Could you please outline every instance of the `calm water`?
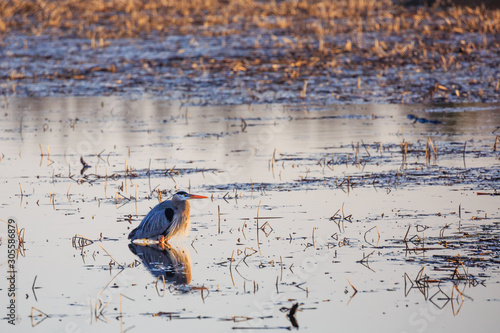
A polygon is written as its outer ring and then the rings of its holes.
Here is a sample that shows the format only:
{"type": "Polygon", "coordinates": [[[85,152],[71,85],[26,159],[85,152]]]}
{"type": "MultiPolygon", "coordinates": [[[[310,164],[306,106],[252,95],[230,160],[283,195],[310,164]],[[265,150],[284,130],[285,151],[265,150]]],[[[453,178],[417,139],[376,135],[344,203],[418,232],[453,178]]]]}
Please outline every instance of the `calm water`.
{"type": "MultiPolygon", "coordinates": [[[[500,107],[496,105],[462,105],[450,107],[384,106],[301,107],[277,105],[226,107],[186,107],[148,100],[131,101],[108,98],[4,99],[1,111],[0,152],[1,220],[13,218],[24,231],[24,246],[16,260],[16,330],[53,332],[142,331],[146,328],[191,331],[286,330],[294,327],[287,310],[298,303],[295,321],[301,331],[367,331],[382,327],[389,332],[469,331],[479,326],[491,332],[500,324],[498,314],[500,289],[499,196],[492,195],[498,187],[500,156],[494,149],[496,136],[500,134],[500,107]],[[187,239],[171,239],[172,248],[164,251],[152,247],[130,246],[126,236],[158,201],[179,189],[212,197],[192,202],[192,229],[187,239]],[[91,167],[83,171],[80,157],[91,167]]],[[[0,291],[2,330],[7,329],[8,283],[7,224],[1,223],[0,291]]]]}

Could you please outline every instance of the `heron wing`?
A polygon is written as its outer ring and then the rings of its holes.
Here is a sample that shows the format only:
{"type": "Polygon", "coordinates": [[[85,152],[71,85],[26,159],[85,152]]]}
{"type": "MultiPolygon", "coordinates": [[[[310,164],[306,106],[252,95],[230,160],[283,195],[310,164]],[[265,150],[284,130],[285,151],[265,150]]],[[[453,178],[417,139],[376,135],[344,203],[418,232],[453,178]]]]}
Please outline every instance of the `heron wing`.
{"type": "Polygon", "coordinates": [[[154,207],[144,218],[138,227],[132,231],[129,235],[129,239],[140,239],[144,238],[149,239],[155,239],[159,237],[165,233],[171,225],[174,214],[174,207],[171,201],[169,200],[161,203],[154,207]]]}

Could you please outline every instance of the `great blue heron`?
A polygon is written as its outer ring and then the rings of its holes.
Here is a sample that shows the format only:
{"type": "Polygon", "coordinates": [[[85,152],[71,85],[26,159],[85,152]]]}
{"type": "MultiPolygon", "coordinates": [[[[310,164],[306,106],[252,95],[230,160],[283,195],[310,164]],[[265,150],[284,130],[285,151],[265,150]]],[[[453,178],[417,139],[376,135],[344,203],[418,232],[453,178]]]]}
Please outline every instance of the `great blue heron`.
{"type": "Polygon", "coordinates": [[[205,199],[205,196],[191,194],[181,191],[174,194],[171,200],[167,200],[162,202],[157,205],[147,214],[138,227],[131,231],[128,237],[130,240],[145,239],[158,240],[161,245],[176,234],[184,235],[189,231],[190,221],[190,203],[186,200],[193,199],[205,199]]]}

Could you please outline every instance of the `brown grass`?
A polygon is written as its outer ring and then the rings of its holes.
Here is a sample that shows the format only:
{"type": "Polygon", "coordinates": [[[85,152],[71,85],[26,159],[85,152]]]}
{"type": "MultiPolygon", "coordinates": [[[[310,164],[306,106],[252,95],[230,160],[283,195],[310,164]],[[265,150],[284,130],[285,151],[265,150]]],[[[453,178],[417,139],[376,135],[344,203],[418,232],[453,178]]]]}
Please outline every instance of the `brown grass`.
{"type": "MultiPolygon", "coordinates": [[[[87,1],[73,0],[9,0],[0,2],[0,34],[15,30],[36,35],[46,33],[78,36],[96,40],[112,38],[133,37],[146,35],[152,32],[175,32],[186,33],[200,30],[210,34],[225,34],[244,29],[258,28],[291,30],[312,33],[318,38],[320,51],[329,49],[324,40],[324,35],[349,32],[362,33],[380,31],[398,34],[410,30],[423,32],[427,36],[436,31],[494,33],[499,31],[500,10],[488,10],[482,7],[470,8],[455,7],[426,9],[422,8],[408,10],[401,6],[393,4],[392,0],[354,0],[332,1],[315,0],[285,1],[225,0],[92,0],[87,1]],[[210,27],[223,25],[229,27],[221,32],[210,31],[210,27]]],[[[393,49],[377,40],[373,45],[373,51],[379,53],[389,52],[393,49]]],[[[360,41],[355,39],[348,48],[362,47],[360,41]]],[[[398,46],[413,51],[418,45],[409,44],[398,46]]]]}
{"type": "MultiPolygon", "coordinates": [[[[483,101],[494,98],[500,88],[500,79],[490,75],[487,82],[472,78],[454,77],[453,73],[462,71],[481,71],[494,65],[495,55],[500,46],[500,10],[482,7],[404,7],[390,0],[289,0],[283,1],[229,0],[8,0],[0,2],[0,47],[6,35],[13,32],[36,36],[43,35],[67,38],[82,38],[89,48],[107,47],[117,38],[149,38],[156,40],[164,36],[176,34],[188,34],[193,36],[192,43],[196,44],[199,37],[220,37],[231,35],[250,37],[251,43],[241,42],[241,56],[215,59],[208,55],[195,59],[182,54],[187,51],[179,45],[178,56],[168,58],[168,66],[179,74],[190,73],[191,77],[212,74],[230,80],[238,76],[261,78],[255,96],[272,89],[274,84],[285,85],[301,99],[313,99],[318,89],[331,89],[330,95],[340,100],[354,98],[371,99],[373,86],[382,91],[394,86],[397,92],[389,100],[394,103],[460,100],[465,101],[483,101]],[[327,79],[331,77],[342,77],[346,71],[355,71],[360,69],[378,83],[365,82],[364,76],[350,77],[354,82],[345,87],[331,86],[327,79]],[[318,87],[313,77],[321,77],[328,87],[318,87]],[[447,80],[429,73],[445,73],[447,80]],[[282,56],[275,56],[273,52],[280,50],[282,56]]],[[[109,72],[110,76],[117,77],[116,84],[130,84],[122,76],[122,64],[118,62],[85,69],[68,68],[63,72],[29,74],[21,68],[12,69],[3,79],[12,84],[3,93],[15,92],[18,85],[30,80],[87,79],[93,77],[95,71],[109,72]]],[[[154,73],[157,63],[140,59],[141,65],[154,73]]],[[[224,48],[226,39],[220,38],[224,48]]]]}

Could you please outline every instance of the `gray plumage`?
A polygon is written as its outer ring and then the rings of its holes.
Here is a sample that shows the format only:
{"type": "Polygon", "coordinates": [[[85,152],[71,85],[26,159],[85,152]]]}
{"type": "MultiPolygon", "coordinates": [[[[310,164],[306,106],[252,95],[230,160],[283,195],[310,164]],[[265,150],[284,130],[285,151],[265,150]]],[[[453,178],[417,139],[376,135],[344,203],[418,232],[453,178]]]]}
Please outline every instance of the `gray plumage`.
{"type": "Polygon", "coordinates": [[[206,197],[190,194],[182,191],[173,195],[172,199],[164,201],[155,206],[144,218],[138,227],[129,234],[128,238],[132,240],[141,239],[147,239],[158,240],[163,238],[166,240],[170,239],[174,234],[184,235],[188,233],[190,225],[190,203],[186,200],[193,199],[207,198],[206,197]]]}

